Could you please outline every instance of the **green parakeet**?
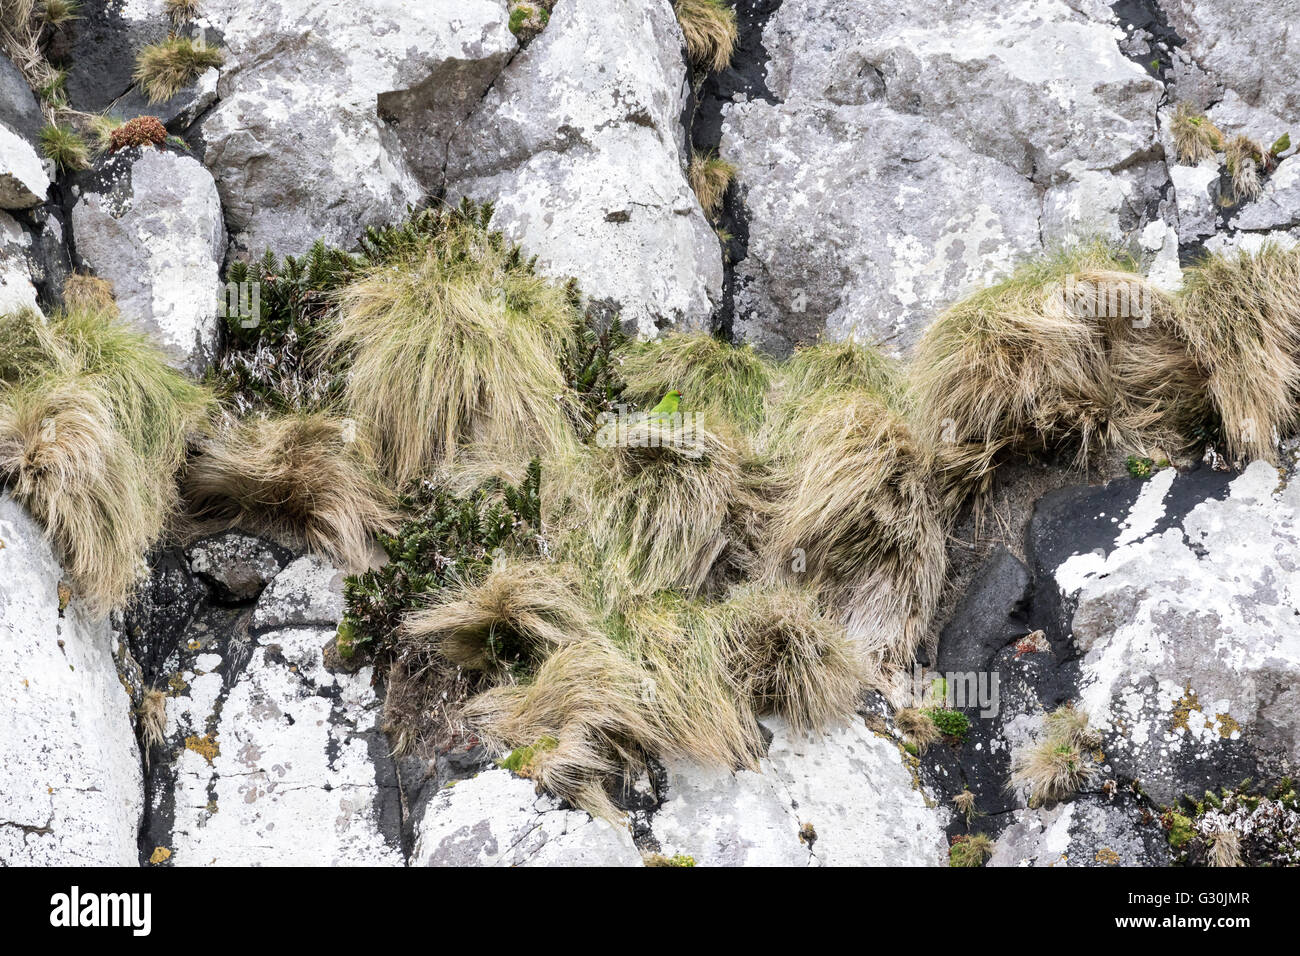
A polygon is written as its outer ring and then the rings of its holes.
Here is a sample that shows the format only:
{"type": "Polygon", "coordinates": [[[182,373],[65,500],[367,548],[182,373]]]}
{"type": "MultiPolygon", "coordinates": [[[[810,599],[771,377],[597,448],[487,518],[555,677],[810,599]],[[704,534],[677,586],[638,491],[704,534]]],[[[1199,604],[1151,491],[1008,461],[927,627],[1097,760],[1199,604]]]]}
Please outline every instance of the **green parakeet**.
{"type": "Polygon", "coordinates": [[[678,390],[670,390],[656,406],[651,411],[651,415],[664,416],[668,416],[678,411],[681,394],[678,390]]]}

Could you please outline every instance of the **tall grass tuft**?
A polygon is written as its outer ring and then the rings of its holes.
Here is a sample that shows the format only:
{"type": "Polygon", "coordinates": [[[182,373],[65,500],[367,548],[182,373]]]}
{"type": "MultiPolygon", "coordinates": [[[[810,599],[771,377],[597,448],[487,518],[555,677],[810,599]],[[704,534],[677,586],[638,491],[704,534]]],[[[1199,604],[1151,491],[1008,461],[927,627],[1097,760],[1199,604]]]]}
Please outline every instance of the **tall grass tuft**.
{"type": "Polygon", "coordinates": [[[376,534],[397,529],[396,499],[373,473],[365,437],[349,422],[321,413],[293,413],[228,421],[216,427],[189,464],[182,484],[188,516],[205,526],[238,527],[246,531],[290,538],[325,556],[346,570],[357,571],[368,566],[376,534]]]}
{"type": "Polygon", "coordinates": [[[137,55],[134,79],[142,88],[150,104],[169,100],[210,68],[221,66],[224,62],[224,53],[219,47],[209,46],[200,40],[174,35],[160,42],[143,47],[137,55]]]}
{"type": "Polygon", "coordinates": [[[1257,251],[1208,256],[1187,271],[1179,300],[1178,319],[1181,333],[1207,377],[1207,395],[1221,423],[1227,455],[1234,460],[1246,457],[1276,461],[1276,442],[1300,422],[1300,294],[1300,249],[1286,249],[1269,242],[1257,251]]]}
{"type": "Polygon", "coordinates": [[[764,418],[766,395],[772,380],[772,366],[749,345],[734,346],[705,333],[672,333],[654,341],[631,344],[616,354],[625,387],[621,397],[627,404],[643,409],[652,408],[670,389],[682,392],[681,410],[701,416],[706,422],[716,415],[720,420],[748,430],[756,428],[764,418]]]}
{"type": "Polygon", "coordinates": [[[123,325],[114,312],[79,308],[47,320],[33,311],[0,318],[0,473],[20,502],[43,524],[62,553],[79,592],[97,611],[119,606],[126,602],[142,569],[144,553],[157,541],[176,506],[175,475],[185,456],[187,437],[199,428],[213,409],[210,395],[175,372],[147,338],[123,325]]]}
{"type": "Polygon", "coordinates": [[[345,391],[350,414],[370,430],[384,474],[400,489],[451,467],[471,444],[476,455],[521,466],[533,458],[573,445],[574,402],[561,370],[561,356],[578,318],[571,292],[542,278],[500,234],[486,230],[490,206],[480,218],[462,210],[445,212],[441,230],[373,267],[341,292],[338,321],[328,348],[352,363],[345,391]]]}
{"type": "Polygon", "coordinates": [[[715,72],[726,69],[730,64],[738,37],[736,11],[722,0],[675,0],[674,5],[679,23],[682,29],[689,58],[699,68],[715,72]]]}

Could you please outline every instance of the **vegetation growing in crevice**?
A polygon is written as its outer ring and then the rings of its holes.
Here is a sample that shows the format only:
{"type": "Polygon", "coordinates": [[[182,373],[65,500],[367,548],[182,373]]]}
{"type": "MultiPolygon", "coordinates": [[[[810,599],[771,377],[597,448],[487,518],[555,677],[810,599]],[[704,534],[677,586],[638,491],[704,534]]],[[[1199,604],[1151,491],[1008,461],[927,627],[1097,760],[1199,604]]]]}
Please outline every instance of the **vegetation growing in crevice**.
{"type": "Polygon", "coordinates": [[[986,834],[975,834],[954,836],[949,853],[950,867],[981,867],[993,853],[993,842],[986,834]]]}
{"type": "Polygon", "coordinates": [[[738,30],[735,9],[723,0],[674,0],[674,8],[685,39],[688,57],[695,66],[701,69],[715,72],[725,69],[730,63],[737,40],[738,30]]]}
{"type": "Polygon", "coordinates": [[[723,198],[737,171],[737,167],[733,164],[713,153],[692,152],[687,172],[689,182],[698,199],[705,214],[711,219],[715,219],[722,206],[723,198]]]}
{"type": "Polygon", "coordinates": [[[138,116],[108,131],[108,152],[112,153],[125,148],[150,145],[161,146],[166,144],[168,137],[166,129],[160,120],[153,116],[138,116]]]}
{"type": "Polygon", "coordinates": [[[53,162],[58,171],[68,173],[87,168],[90,163],[90,150],[84,138],[70,127],[52,123],[46,125],[40,132],[40,146],[45,157],[53,162]]]}
{"type": "Polygon", "coordinates": [[[202,39],[173,35],[160,42],[143,47],[137,54],[134,77],[150,103],[159,103],[170,99],[210,68],[222,66],[226,57],[220,48],[207,45],[202,39]]]}
{"type": "Polygon", "coordinates": [[[1294,781],[1287,776],[1270,783],[1247,780],[1233,788],[1223,787],[1197,797],[1187,796],[1161,814],[1159,820],[1177,860],[1184,865],[1220,867],[1257,866],[1300,866],[1300,801],[1294,781]]]}
{"type": "Polygon", "coordinates": [[[0,482],[41,522],[62,555],[78,597],[100,612],[124,605],[143,569],[143,556],[159,538],[176,508],[175,475],[185,455],[187,438],[199,428],[212,408],[209,394],[171,369],[146,337],[125,325],[113,311],[78,308],[49,319],[29,311],[0,318],[0,482]]]}
{"type": "Polygon", "coordinates": [[[556,0],[534,0],[528,3],[521,0],[510,0],[508,28],[519,40],[521,45],[526,45],[542,33],[548,24],[556,0]]]}
{"type": "Polygon", "coordinates": [[[1196,164],[1224,150],[1226,141],[1221,131],[1190,103],[1182,102],[1177,105],[1171,125],[1171,129],[1179,162],[1186,164],[1196,164]]]}
{"type": "Polygon", "coordinates": [[[1013,753],[1010,786],[1027,790],[1031,806],[1056,802],[1070,797],[1094,778],[1096,771],[1095,751],[1099,744],[1099,737],[1088,729],[1088,715],[1072,705],[1064,705],[1044,717],[1044,734],[1036,743],[1025,745],[1013,753]]]}

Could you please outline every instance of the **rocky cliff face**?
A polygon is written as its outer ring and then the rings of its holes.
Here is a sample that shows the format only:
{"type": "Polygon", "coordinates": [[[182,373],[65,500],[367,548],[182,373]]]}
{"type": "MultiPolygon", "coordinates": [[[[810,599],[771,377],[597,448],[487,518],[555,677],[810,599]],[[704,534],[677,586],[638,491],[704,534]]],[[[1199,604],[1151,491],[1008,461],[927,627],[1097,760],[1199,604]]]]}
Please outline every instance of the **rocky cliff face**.
{"type": "MultiPolygon", "coordinates": [[[[128,69],[135,50],[168,34],[162,0],[83,0],[83,17],[60,34],[70,109],[157,114],[175,140],[117,151],[75,175],[58,169],[40,150],[44,107],[17,66],[0,57],[0,310],[55,306],[73,269],[112,281],[121,311],[160,342],[173,366],[201,377],[221,342],[218,300],[230,262],[307,250],[317,238],[344,248],[432,194],[495,202],[494,225],[525,246],[548,277],[577,279],[590,305],[646,338],[673,329],[722,331],[778,357],[819,338],[860,340],[905,356],[937,312],[1030,254],[1095,234],[1127,245],[1156,284],[1172,288],[1195,253],[1300,241],[1300,156],[1283,149],[1253,198],[1236,197],[1219,158],[1180,164],[1171,131],[1176,104],[1190,102],[1221,130],[1271,144],[1289,130],[1300,140],[1300,0],[1274,2],[1265,17],[1243,0],[915,0],[737,0],[741,42],[728,69],[695,78],[669,0],[558,0],[539,35],[516,37],[507,0],[206,0],[191,28],[225,50],[225,59],[164,103],[147,104],[128,69]],[[691,152],[714,148],[737,168],[719,213],[707,213],[688,181],[691,152]]],[[[879,699],[835,731],[809,739],[770,719],[758,772],[661,763],[620,797],[626,825],[597,820],[542,793],[473,746],[428,764],[396,757],[382,726],[384,681],[329,654],[343,609],[341,571],[297,547],[233,532],[155,554],[144,600],[128,614],[96,617],[62,592],[63,569],[42,531],[12,498],[0,496],[0,858],[5,864],[640,865],[646,853],[716,865],[946,865],[951,839],[972,829],[955,798],[970,792],[998,864],[1166,864],[1174,857],[1159,815],[1182,796],[1231,790],[1247,777],[1280,779],[1300,768],[1300,578],[1295,559],[1300,498],[1290,461],[1233,472],[1204,468],[1097,484],[1057,469],[1051,482],[1026,481],[1005,545],[972,558],[926,664],[940,674],[999,675],[999,703],[965,739],[916,749],[879,699]],[[1005,786],[1016,753],[1045,738],[1047,713],[1077,699],[1097,738],[1076,800],[1046,807],[1005,786]]]]}

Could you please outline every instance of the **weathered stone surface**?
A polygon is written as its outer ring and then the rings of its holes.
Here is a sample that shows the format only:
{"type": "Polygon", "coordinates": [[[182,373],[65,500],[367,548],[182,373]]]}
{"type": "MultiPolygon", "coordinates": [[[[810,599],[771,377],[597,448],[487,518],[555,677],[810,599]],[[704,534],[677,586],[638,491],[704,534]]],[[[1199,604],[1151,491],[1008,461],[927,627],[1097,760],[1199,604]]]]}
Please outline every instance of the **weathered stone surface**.
{"type": "Polygon", "coordinates": [[[403,858],[393,816],[396,811],[396,779],[381,781],[376,772],[390,768],[384,736],[377,726],[380,704],[370,686],[371,668],[352,674],[331,674],[324,669],[320,649],[333,635],[333,629],[299,627],[263,633],[243,647],[236,641],[225,646],[223,654],[201,651],[179,673],[187,689],[167,701],[167,736],[175,788],[165,795],[174,816],[170,841],[171,865],[402,865],[403,858]]]}
{"type": "Polygon", "coordinates": [[[869,730],[860,720],[817,737],[799,738],[779,719],[764,719],[773,736],[767,756],[760,763],[761,773],[705,769],[684,764],[669,765],[665,801],[651,819],[651,829],[666,855],[688,854],[701,865],[936,865],[946,863],[946,810],[932,807],[905,763],[898,744],[869,730]],[[808,824],[816,837],[801,840],[800,831],[808,824]]]}
{"type": "Polygon", "coordinates": [[[1163,831],[1155,821],[1142,823],[1141,812],[1130,799],[1090,795],[1048,808],[1020,809],[1013,812],[1011,822],[997,838],[988,866],[1074,866],[1093,867],[1116,866],[1168,866],[1171,861],[1169,846],[1163,831]]]}
{"type": "Polygon", "coordinates": [[[66,86],[70,103],[75,109],[101,113],[132,88],[137,53],[143,46],[166,39],[169,29],[169,21],[163,0],[82,0],[78,10],[78,18],[63,27],[55,39],[59,52],[63,52],[69,65],[66,86]]]}
{"type": "Polygon", "coordinates": [[[216,589],[220,599],[236,602],[246,601],[257,597],[271,580],[277,576],[287,562],[288,554],[284,549],[258,538],[238,532],[227,532],[199,541],[189,548],[188,553],[191,569],[216,589]]]}
{"type": "Polygon", "coordinates": [[[30,235],[8,214],[0,212],[0,314],[25,308],[37,308],[36,290],[32,282],[32,243],[30,235]]]}
{"type": "MultiPolygon", "coordinates": [[[[471,110],[517,45],[507,26],[506,0],[433,0],[417,4],[396,0],[356,3],[351,0],[211,0],[203,5],[204,16],[223,40],[227,56],[218,88],[219,101],[197,125],[206,163],[215,176],[224,201],[236,254],[258,256],[269,247],[281,254],[302,253],[316,238],[350,247],[365,226],[392,222],[425,193],[397,136],[402,124],[427,128],[427,141],[445,143],[451,124],[471,110]],[[405,90],[419,93],[390,103],[387,118],[380,116],[380,100],[405,90]]],[[[440,168],[441,154],[413,157],[422,166],[440,168]]]]}
{"type": "Polygon", "coordinates": [[[27,209],[44,203],[51,181],[41,158],[28,140],[0,121],[0,209],[27,209]]]}
{"type": "Polygon", "coordinates": [[[582,812],[565,809],[551,796],[537,793],[533,783],[500,769],[492,769],[439,790],[429,802],[418,827],[411,865],[436,866],[639,866],[643,862],[626,827],[595,819],[582,812]]]}
{"type": "Polygon", "coordinates": [[[1215,160],[1206,160],[1196,166],[1172,165],[1169,170],[1177,204],[1179,241],[1183,243],[1193,243],[1215,234],[1218,224],[1220,168],[1215,160]]]}
{"type": "Polygon", "coordinates": [[[1186,41],[1185,49],[1193,61],[1220,83],[1236,92],[1250,104],[1282,117],[1293,118],[1300,114],[1300,51],[1295,42],[1293,26],[1300,21],[1300,0],[1277,0],[1265,10],[1247,0],[1158,0],[1171,24],[1186,41]]]}
{"type": "Polygon", "coordinates": [[[1145,229],[1162,176],[1157,160],[1155,112],[1162,86],[1120,53],[1109,9],[1100,4],[974,2],[957,5],[938,0],[904,7],[884,2],[847,6],[824,0],[784,0],[763,31],[772,103],[755,98],[728,107],[723,126],[722,153],[740,166],[738,181],[749,215],[749,256],[737,264],[736,327],[745,338],[780,352],[825,330],[835,339],[856,336],[906,349],[941,307],[999,273],[1043,241],[1097,229],[1127,234],[1145,229]],[[1108,174],[1147,163],[1154,168],[1130,179],[1108,174]]]}
{"type": "Polygon", "coordinates": [[[252,627],[256,631],[297,626],[321,626],[335,624],[341,619],[343,611],[343,574],[324,560],[314,555],[306,555],[294,561],[278,574],[262,594],[253,612],[252,627]]]}
{"type": "Polygon", "coordinates": [[[1276,777],[1300,767],[1300,731],[1295,720],[1300,682],[1300,568],[1295,561],[1300,487],[1281,483],[1276,468],[1257,462],[1232,483],[1226,500],[1208,499],[1164,528],[1165,500],[1182,478],[1167,470],[1148,480],[1126,517],[1117,515],[1112,549],[1075,555],[1059,566],[1055,578],[1063,593],[1077,602],[1073,617],[1073,638],[1083,654],[1080,695],[1095,727],[1101,730],[1108,775],[1141,780],[1144,791],[1159,803],[1237,783],[1260,767],[1276,777]]]}
{"type": "Polygon", "coordinates": [[[0,678],[0,832],[0,865],[129,866],[137,861],[136,837],[143,806],[141,763],[131,719],[131,698],[120,679],[113,655],[117,637],[106,619],[90,617],[75,599],[61,614],[59,592],[62,571],[40,529],[10,497],[0,493],[0,678]]]}
{"type": "Polygon", "coordinates": [[[666,327],[703,328],[721,297],[721,248],[686,180],[681,118],[686,94],[680,32],[670,5],[629,0],[566,0],[544,31],[510,64],[452,142],[447,161],[447,179],[453,193],[498,202],[494,222],[538,257],[542,269],[557,277],[577,276],[587,296],[605,303],[644,336],[666,327]]]}
{"type": "Polygon", "coordinates": [[[7,56],[0,56],[0,122],[20,135],[30,143],[35,144],[45,121],[35,96],[22,73],[7,56]]]}
{"type": "Polygon", "coordinates": [[[218,329],[217,308],[220,270],[227,241],[221,205],[212,177],[196,159],[170,150],[137,147],[112,154],[99,168],[76,179],[77,197],[71,211],[76,262],[112,283],[117,303],[125,319],[153,336],[173,366],[199,374],[211,358],[218,329]]]}

